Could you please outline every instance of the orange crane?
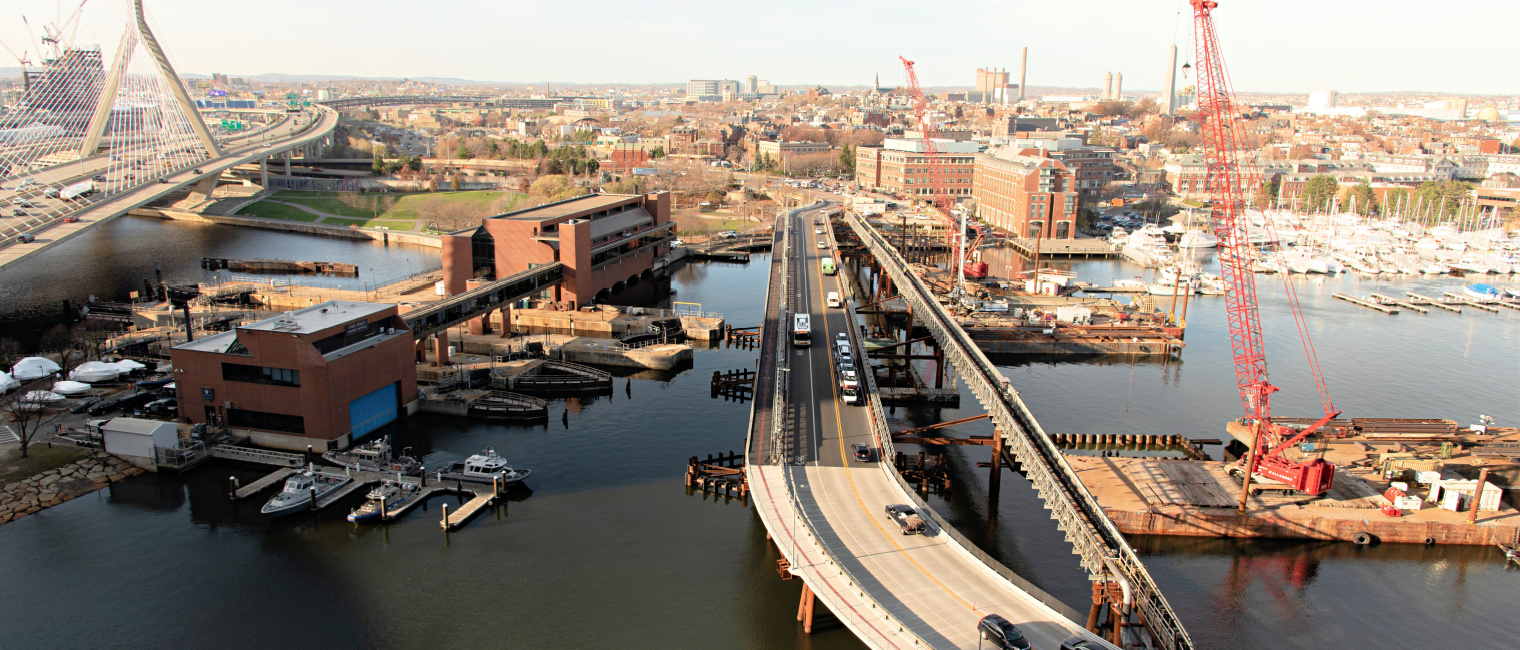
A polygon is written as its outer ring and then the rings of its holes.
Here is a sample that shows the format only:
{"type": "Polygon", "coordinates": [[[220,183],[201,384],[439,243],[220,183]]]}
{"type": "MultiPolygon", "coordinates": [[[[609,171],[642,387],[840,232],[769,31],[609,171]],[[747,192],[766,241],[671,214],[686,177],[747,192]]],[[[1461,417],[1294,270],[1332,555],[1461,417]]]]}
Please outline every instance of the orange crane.
{"type": "Polygon", "coordinates": [[[1225,286],[1226,310],[1238,388],[1246,416],[1241,423],[1251,426],[1253,443],[1241,466],[1232,471],[1243,476],[1240,509],[1244,512],[1253,477],[1268,479],[1295,491],[1317,496],[1329,491],[1334,477],[1334,466],[1318,457],[1294,463],[1282,453],[1322,427],[1342,412],[1333,407],[1293,286],[1284,276],[1287,295],[1325,411],[1325,417],[1302,430],[1274,424],[1270,406],[1271,395],[1280,389],[1269,382],[1254,273],[1249,266],[1253,250],[1246,234],[1244,179],[1251,176],[1249,163],[1243,164],[1239,155],[1244,145],[1245,130],[1236,105],[1219,45],[1212,13],[1219,3],[1215,0],[1190,0],[1194,13],[1198,105],[1208,174],[1206,182],[1211,194],[1211,216],[1219,243],[1219,257],[1225,286]]]}
{"type": "MultiPolygon", "coordinates": [[[[955,203],[948,190],[948,181],[944,166],[944,161],[938,154],[934,140],[939,134],[937,125],[929,116],[929,101],[922,90],[914,69],[915,62],[900,56],[907,75],[909,95],[923,140],[930,181],[930,203],[944,222],[948,234],[947,243],[953,250],[960,246],[965,235],[963,228],[951,214],[951,208],[955,203]]],[[[987,264],[979,261],[973,262],[968,258],[960,260],[963,275],[979,278],[986,276],[987,264]]],[[[984,235],[983,228],[971,223],[970,228],[975,231],[974,240],[964,250],[963,255],[975,255],[984,235]]]]}

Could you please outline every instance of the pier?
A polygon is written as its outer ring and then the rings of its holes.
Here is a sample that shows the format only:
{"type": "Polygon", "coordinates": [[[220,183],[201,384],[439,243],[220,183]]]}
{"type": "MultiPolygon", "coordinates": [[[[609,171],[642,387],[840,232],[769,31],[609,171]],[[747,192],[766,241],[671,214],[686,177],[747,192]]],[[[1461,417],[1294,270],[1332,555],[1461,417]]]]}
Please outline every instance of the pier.
{"type": "Polygon", "coordinates": [[[1379,293],[1370,293],[1369,296],[1373,301],[1386,305],[1390,305],[1424,314],[1429,312],[1428,308],[1379,293]]]}
{"type": "Polygon", "coordinates": [[[1336,298],[1347,302],[1379,311],[1391,315],[1396,315],[1400,311],[1396,308],[1390,307],[1375,301],[1364,300],[1341,292],[1331,294],[1336,298]]]}
{"type": "Polygon", "coordinates": [[[1461,313],[1463,308],[1451,304],[1412,292],[1406,292],[1406,296],[1411,299],[1411,304],[1432,306],[1455,313],[1461,313]]]}

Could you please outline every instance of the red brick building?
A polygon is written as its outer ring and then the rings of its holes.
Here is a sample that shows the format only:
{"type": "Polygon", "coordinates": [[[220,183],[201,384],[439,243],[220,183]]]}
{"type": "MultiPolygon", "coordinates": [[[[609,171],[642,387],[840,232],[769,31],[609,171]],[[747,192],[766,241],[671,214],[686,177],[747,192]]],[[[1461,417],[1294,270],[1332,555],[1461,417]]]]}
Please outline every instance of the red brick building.
{"type": "Polygon", "coordinates": [[[174,347],[171,352],[181,416],[193,423],[221,422],[234,429],[250,431],[252,442],[264,446],[303,452],[309,444],[319,451],[347,446],[402,415],[417,398],[413,337],[394,305],[329,301],[174,347]]]}
{"type": "Polygon", "coordinates": [[[592,300],[605,301],[615,290],[649,276],[656,259],[668,253],[676,228],[671,219],[671,197],[666,191],[642,195],[593,194],[483,219],[482,225],[442,236],[442,259],[445,288],[449,296],[464,292],[471,279],[494,280],[553,262],[564,263],[564,278],[549,297],[572,310],[592,300]]]}
{"type": "Polygon", "coordinates": [[[986,223],[1019,237],[1068,239],[1075,237],[1078,199],[1071,174],[1061,162],[1041,155],[1039,149],[1015,149],[1011,147],[999,147],[976,157],[974,177],[974,194],[977,204],[977,216],[986,223]]]}
{"type": "MultiPolygon", "coordinates": [[[[856,180],[865,189],[899,195],[911,196],[928,201],[934,200],[929,155],[922,139],[905,139],[887,138],[881,146],[860,145],[856,149],[856,180]]],[[[952,201],[959,202],[972,196],[972,178],[974,159],[981,146],[976,143],[935,140],[933,159],[939,163],[952,201]]]]}

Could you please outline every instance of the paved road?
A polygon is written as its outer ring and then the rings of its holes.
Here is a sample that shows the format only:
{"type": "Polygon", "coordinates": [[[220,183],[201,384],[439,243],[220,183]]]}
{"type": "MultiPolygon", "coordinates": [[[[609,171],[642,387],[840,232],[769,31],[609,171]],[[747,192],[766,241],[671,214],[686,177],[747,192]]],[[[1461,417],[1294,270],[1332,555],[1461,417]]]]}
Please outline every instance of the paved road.
{"type": "Polygon", "coordinates": [[[851,446],[861,441],[875,448],[868,407],[847,405],[839,399],[832,340],[841,332],[858,340],[845,309],[825,307],[824,298],[831,291],[843,292],[840,276],[823,276],[820,258],[835,256],[830,233],[818,234],[813,223],[817,210],[787,217],[789,265],[793,268],[794,307],[811,315],[814,342],[808,348],[789,348],[788,406],[792,410],[794,463],[785,468],[787,479],[827,554],[852,576],[874,602],[933,647],[978,648],[977,621],[986,614],[996,613],[1018,625],[1036,648],[1055,650],[1063,639],[1079,635],[1095,641],[1099,639],[1000,577],[943,534],[904,536],[894,522],[885,517],[885,505],[906,503],[900,486],[884,472],[875,453],[871,462],[854,461],[851,446]]]}
{"type": "Polygon", "coordinates": [[[313,124],[306,118],[299,127],[290,119],[272,132],[254,136],[223,149],[223,157],[200,163],[192,169],[182,169],[162,176],[168,183],[149,183],[114,194],[78,210],[71,215],[80,218],[77,223],[62,223],[55,220],[51,226],[35,231],[36,241],[29,243],[15,242],[0,248],[0,269],[55,244],[59,243],[96,224],[113,218],[172,193],[231,167],[260,159],[270,153],[322,138],[338,121],[337,112],[321,110],[321,120],[313,124]],[[200,169],[202,173],[196,174],[193,169],[200,169]]]}

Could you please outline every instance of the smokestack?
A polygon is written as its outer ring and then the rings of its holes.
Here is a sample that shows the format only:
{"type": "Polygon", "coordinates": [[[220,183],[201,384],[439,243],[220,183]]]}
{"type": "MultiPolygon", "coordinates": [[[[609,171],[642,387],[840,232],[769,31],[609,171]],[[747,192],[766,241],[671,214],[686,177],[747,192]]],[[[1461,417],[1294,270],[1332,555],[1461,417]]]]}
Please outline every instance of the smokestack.
{"type": "Polygon", "coordinates": [[[1165,100],[1165,114],[1170,115],[1174,114],[1176,109],[1176,71],[1177,47],[1175,44],[1171,46],[1168,61],[1168,67],[1165,76],[1164,86],[1166,95],[1165,100]]]}
{"type": "Polygon", "coordinates": [[[1114,77],[1114,85],[1111,99],[1115,101],[1122,101],[1122,73],[1116,73],[1114,77]]]}
{"type": "Polygon", "coordinates": [[[1024,47],[1021,62],[1021,69],[1020,80],[1018,90],[1018,100],[1022,101],[1026,97],[1025,92],[1026,82],[1028,46],[1024,47]]]}
{"type": "Polygon", "coordinates": [[[1113,79],[1113,73],[1109,72],[1105,73],[1103,90],[1099,100],[1106,101],[1112,97],[1113,79]]]}

